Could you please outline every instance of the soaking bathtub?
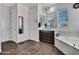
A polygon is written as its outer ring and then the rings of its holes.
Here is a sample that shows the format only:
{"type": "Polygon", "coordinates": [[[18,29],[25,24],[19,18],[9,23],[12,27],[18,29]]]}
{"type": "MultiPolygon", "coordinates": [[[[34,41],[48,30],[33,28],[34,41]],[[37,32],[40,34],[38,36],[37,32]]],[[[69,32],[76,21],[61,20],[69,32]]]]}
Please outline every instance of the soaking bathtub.
{"type": "Polygon", "coordinates": [[[61,37],[56,37],[57,39],[73,47],[77,49],[79,49],[79,38],[77,37],[73,37],[63,36],[59,36],[61,37]]]}
{"type": "Polygon", "coordinates": [[[58,36],[60,37],[55,37],[55,46],[65,54],[70,55],[79,55],[79,38],[78,37],[74,37],[64,36],[58,36]]]}

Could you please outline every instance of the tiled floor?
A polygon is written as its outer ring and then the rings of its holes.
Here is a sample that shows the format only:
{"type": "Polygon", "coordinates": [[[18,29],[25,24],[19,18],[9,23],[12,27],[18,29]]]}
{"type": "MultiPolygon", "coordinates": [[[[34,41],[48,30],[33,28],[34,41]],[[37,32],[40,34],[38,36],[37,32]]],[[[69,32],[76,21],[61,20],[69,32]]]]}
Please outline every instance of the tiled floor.
{"type": "Polygon", "coordinates": [[[5,55],[63,55],[63,53],[59,51],[56,47],[51,44],[41,42],[37,42],[32,40],[28,40],[22,43],[16,44],[16,43],[11,41],[5,42],[2,43],[2,51],[4,51],[0,54],[5,55]]]}

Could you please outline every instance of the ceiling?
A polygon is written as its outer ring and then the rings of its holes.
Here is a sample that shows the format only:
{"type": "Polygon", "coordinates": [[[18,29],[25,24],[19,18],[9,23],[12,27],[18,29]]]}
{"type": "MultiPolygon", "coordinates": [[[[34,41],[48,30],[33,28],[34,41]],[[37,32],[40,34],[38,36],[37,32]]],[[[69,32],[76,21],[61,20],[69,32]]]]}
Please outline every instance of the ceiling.
{"type": "Polygon", "coordinates": [[[39,5],[43,7],[48,7],[54,5],[56,3],[25,3],[24,5],[28,6],[28,7],[32,6],[39,5]]]}
{"type": "Polygon", "coordinates": [[[17,3],[0,3],[0,5],[5,6],[9,6],[7,7],[13,6],[17,3]]]}
{"type": "Polygon", "coordinates": [[[41,5],[43,7],[48,7],[53,5],[57,3],[40,3],[37,5],[41,5]]]}
{"type": "MultiPolygon", "coordinates": [[[[48,7],[55,4],[56,3],[19,3],[17,4],[22,4],[27,7],[36,6],[34,5],[39,5],[43,7],[48,7]]],[[[17,3],[0,3],[0,5],[5,6],[13,6],[17,3]]]]}

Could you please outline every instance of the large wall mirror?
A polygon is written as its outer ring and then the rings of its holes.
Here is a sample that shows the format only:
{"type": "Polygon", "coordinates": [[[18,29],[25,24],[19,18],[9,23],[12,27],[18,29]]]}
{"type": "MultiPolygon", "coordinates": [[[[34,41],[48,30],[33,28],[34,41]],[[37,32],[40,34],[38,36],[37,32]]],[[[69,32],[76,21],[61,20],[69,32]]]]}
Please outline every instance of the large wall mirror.
{"type": "Polygon", "coordinates": [[[46,20],[46,16],[42,14],[40,14],[40,26],[38,27],[44,27],[42,28],[47,27],[45,25],[46,21],[44,20],[46,20]]]}
{"type": "Polygon", "coordinates": [[[56,17],[57,19],[56,14],[56,7],[52,5],[51,6],[47,6],[42,8],[42,12],[39,17],[40,21],[39,19],[39,27],[42,28],[55,29],[57,28],[57,21],[56,17]]]}
{"type": "Polygon", "coordinates": [[[49,6],[47,12],[47,27],[50,28],[56,29],[57,28],[57,24],[56,13],[56,8],[53,6],[49,6]]]}
{"type": "Polygon", "coordinates": [[[57,20],[56,21],[56,16],[55,12],[51,13],[47,13],[47,24],[48,28],[56,28],[57,20]]]}

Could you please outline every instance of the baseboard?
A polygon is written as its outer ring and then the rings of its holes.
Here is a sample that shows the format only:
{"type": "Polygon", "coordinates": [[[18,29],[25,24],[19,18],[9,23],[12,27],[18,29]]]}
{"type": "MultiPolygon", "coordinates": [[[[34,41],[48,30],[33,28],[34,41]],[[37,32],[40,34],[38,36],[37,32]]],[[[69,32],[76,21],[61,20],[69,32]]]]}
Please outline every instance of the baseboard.
{"type": "Polygon", "coordinates": [[[21,44],[27,42],[25,41],[21,41],[23,42],[18,42],[18,44],[21,44]]]}

